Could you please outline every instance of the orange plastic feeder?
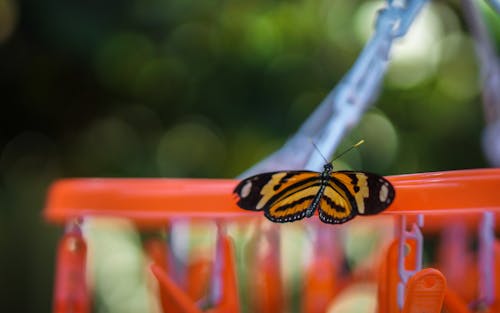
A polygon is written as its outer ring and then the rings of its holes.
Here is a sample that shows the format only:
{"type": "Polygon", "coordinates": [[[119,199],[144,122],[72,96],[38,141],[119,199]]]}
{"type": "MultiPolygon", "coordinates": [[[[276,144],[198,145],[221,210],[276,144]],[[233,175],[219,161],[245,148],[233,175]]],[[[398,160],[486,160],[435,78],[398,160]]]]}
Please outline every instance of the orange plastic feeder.
{"type": "MultiPolygon", "coordinates": [[[[443,306],[450,312],[472,312],[475,306],[497,313],[500,303],[497,295],[500,288],[500,275],[496,273],[488,278],[487,271],[499,269],[500,245],[493,236],[499,219],[494,217],[500,212],[500,169],[476,169],[391,176],[387,177],[395,187],[396,197],[390,208],[383,212],[381,216],[392,216],[398,220],[400,227],[393,242],[380,260],[372,260],[376,269],[357,277],[339,270],[339,262],[329,264],[327,254],[316,251],[310,264],[322,264],[328,277],[320,277],[312,266],[304,272],[303,312],[325,312],[328,308],[328,299],[333,303],[340,293],[361,278],[378,284],[378,313],[425,312],[440,312],[443,306]],[[470,277],[463,277],[464,283],[472,280],[477,287],[475,291],[462,290],[451,276],[464,275],[448,268],[440,268],[440,264],[447,264],[444,259],[431,264],[434,268],[421,268],[421,253],[423,238],[420,233],[437,234],[459,221],[467,233],[477,232],[479,237],[479,253],[464,258],[468,268],[478,268],[470,277]],[[424,225],[416,222],[424,216],[424,225]],[[450,284],[443,273],[450,275],[450,284]],[[413,225],[411,233],[406,225],[413,225]]],[[[85,239],[78,230],[78,220],[90,217],[118,217],[132,220],[139,228],[160,229],[170,222],[179,218],[218,220],[216,259],[198,267],[211,266],[210,278],[219,294],[215,303],[211,303],[209,312],[241,312],[238,290],[240,286],[237,279],[234,247],[223,226],[227,222],[266,219],[261,212],[245,211],[236,206],[232,191],[238,181],[233,179],[138,179],[85,178],[59,180],[49,190],[44,216],[50,222],[71,225],[60,244],[56,275],[54,312],[90,312],[91,300],[85,282],[86,252],[85,239]]],[[[168,273],[167,246],[157,242],[149,242],[145,249],[155,263],[150,267],[159,284],[160,302],[164,312],[203,312],[197,300],[201,291],[190,291],[176,284],[168,273]]],[[[252,287],[256,297],[254,302],[262,313],[286,309],[286,296],[280,274],[280,254],[271,250],[252,261],[254,268],[247,269],[255,277],[254,283],[261,279],[269,288],[252,287]]],[[[269,231],[260,235],[269,242],[279,243],[279,232],[269,231]]],[[[206,280],[206,271],[193,270],[189,281],[206,280]]],[[[356,217],[370,222],[372,217],[356,217]]],[[[457,256],[463,252],[458,248],[454,250],[457,256]]],[[[334,224],[327,227],[342,227],[334,224]]],[[[443,249],[454,245],[447,244],[443,249]]]]}

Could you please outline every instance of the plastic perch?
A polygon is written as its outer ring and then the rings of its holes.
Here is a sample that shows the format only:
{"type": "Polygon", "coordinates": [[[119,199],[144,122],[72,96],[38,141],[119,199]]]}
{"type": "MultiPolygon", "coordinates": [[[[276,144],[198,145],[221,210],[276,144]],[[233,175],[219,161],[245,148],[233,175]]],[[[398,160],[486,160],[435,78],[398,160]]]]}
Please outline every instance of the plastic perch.
{"type": "MultiPolygon", "coordinates": [[[[110,216],[127,218],[136,222],[140,226],[162,227],[169,219],[177,217],[220,218],[250,217],[263,213],[243,210],[237,207],[232,191],[238,181],[231,179],[125,179],[103,178],[84,178],[80,179],[66,179],[55,182],[50,189],[43,215],[51,222],[63,223],[72,218],[84,216],[110,216]]],[[[498,212],[500,208],[500,198],[497,193],[500,188],[500,169],[476,169],[391,176],[387,177],[396,188],[396,198],[392,205],[381,214],[450,214],[466,214],[487,211],[498,212]]],[[[469,220],[477,225],[477,220],[469,220]]],[[[427,227],[429,219],[425,218],[427,227]]]]}

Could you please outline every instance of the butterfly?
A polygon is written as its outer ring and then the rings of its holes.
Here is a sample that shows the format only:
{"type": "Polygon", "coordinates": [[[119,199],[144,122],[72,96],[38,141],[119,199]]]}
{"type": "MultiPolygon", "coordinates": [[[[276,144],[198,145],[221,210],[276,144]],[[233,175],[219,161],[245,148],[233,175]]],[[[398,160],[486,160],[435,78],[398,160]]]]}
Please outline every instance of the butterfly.
{"type": "Polygon", "coordinates": [[[391,183],[383,177],[375,174],[358,171],[333,171],[333,163],[326,163],[322,172],[306,171],[282,171],[258,174],[242,180],[234,189],[234,193],[237,197],[237,205],[243,209],[254,211],[264,211],[264,216],[273,222],[280,223],[291,222],[313,216],[315,211],[318,210],[320,220],[325,223],[334,224],[343,224],[358,215],[372,215],[377,214],[386,209],[395,199],[395,190],[391,183]]]}

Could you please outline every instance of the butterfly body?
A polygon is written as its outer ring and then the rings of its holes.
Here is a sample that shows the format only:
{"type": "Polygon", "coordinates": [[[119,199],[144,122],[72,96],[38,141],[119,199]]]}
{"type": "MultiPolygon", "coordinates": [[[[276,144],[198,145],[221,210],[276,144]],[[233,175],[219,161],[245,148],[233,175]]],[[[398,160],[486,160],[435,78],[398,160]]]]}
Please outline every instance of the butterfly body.
{"type": "Polygon", "coordinates": [[[279,223],[291,222],[313,216],[318,209],[320,220],[326,223],[335,224],[341,224],[353,218],[357,215],[370,215],[379,213],[388,207],[392,202],[395,196],[394,188],[385,178],[371,173],[350,171],[333,171],[332,163],[326,163],[322,172],[304,171],[288,171],[264,173],[253,176],[241,181],[234,190],[238,198],[237,205],[244,209],[255,211],[264,211],[264,215],[271,221],[279,223]]]}
{"type": "Polygon", "coordinates": [[[315,197],[312,202],[309,206],[306,211],[306,217],[311,217],[314,213],[317,208],[324,193],[325,188],[328,184],[329,178],[333,169],[333,168],[330,163],[327,163],[324,167],[324,169],[321,175],[320,187],[315,197]]]}

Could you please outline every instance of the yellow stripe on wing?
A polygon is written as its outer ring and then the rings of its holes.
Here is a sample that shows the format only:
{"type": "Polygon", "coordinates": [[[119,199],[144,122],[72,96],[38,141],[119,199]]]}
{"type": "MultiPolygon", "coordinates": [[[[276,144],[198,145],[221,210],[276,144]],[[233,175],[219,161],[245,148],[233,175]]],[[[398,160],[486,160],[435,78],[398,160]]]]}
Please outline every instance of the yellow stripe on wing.
{"type": "Polygon", "coordinates": [[[285,172],[280,172],[273,175],[272,176],[270,180],[263,186],[260,192],[262,196],[262,197],[259,201],[256,206],[257,211],[258,210],[262,209],[274,194],[275,193],[274,188],[277,184],[278,185],[282,178],[288,174],[285,172]]]}
{"type": "Polygon", "coordinates": [[[329,186],[327,186],[324,191],[320,205],[320,209],[328,216],[334,219],[338,220],[342,220],[349,217],[353,213],[351,205],[348,200],[336,191],[329,186]]]}
{"type": "Polygon", "coordinates": [[[271,206],[267,213],[274,218],[282,218],[294,216],[299,215],[303,213],[308,209],[314,198],[317,194],[319,190],[320,186],[313,186],[297,192],[283,199],[275,204],[276,205],[271,206]]]}
{"type": "Polygon", "coordinates": [[[260,210],[267,205],[273,206],[273,205],[291,196],[296,193],[313,185],[319,183],[319,174],[314,172],[300,172],[294,173],[280,172],[273,175],[269,181],[269,182],[264,185],[260,193],[262,197],[256,205],[256,209],[260,210]],[[273,203],[269,203],[269,202],[274,196],[273,203]]]}
{"type": "Polygon", "coordinates": [[[357,211],[362,215],[365,211],[365,199],[370,196],[370,191],[368,185],[368,176],[361,172],[336,172],[334,174],[336,179],[342,182],[342,184],[346,186],[356,203],[357,211]]]}

